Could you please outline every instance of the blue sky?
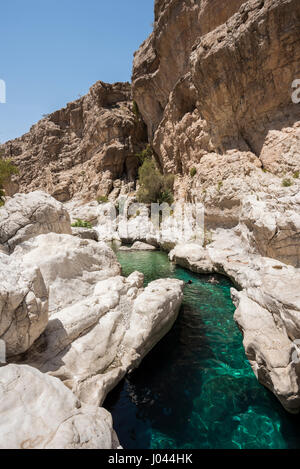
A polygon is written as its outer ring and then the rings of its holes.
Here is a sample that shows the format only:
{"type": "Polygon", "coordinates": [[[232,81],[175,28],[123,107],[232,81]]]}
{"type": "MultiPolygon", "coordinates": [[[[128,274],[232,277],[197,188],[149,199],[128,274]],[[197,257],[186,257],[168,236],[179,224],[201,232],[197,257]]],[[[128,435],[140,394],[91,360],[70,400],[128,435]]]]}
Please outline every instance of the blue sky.
{"type": "Polygon", "coordinates": [[[28,131],[32,124],[41,119],[42,115],[63,107],[67,103],[86,93],[91,85],[98,80],[107,82],[130,81],[131,76],[133,53],[152,31],[154,0],[10,0],[1,3],[1,15],[0,78],[6,82],[6,104],[0,104],[0,142],[17,137],[28,131]]]}

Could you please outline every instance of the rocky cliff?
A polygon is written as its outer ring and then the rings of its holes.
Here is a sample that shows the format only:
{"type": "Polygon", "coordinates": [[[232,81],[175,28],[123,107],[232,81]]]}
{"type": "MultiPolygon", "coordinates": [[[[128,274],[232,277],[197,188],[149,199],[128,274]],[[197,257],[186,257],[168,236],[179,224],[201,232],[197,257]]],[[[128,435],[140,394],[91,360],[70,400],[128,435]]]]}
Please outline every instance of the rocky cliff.
{"type": "Polygon", "coordinates": [[[212,230],[213,236],[208,249],[191,244],[178,245],[170,255],[175,262],[199,273],[215,272],[224,273],[238,285],[242,292],[232,291],[233,300],[237,307],[235,318],[243,334],[246,354],[259,381],[272,390],[289,412],[299,412],[299,364],[293,358],[299,336],[297,322],[299,314],[300,220],[300,105],[292,102],[293,80],[300,78],[300,4],[298,0],[217,0],[155,0],[155,29],[135,55],[133,74],[133,94],[148,129],[148,137],[154,149],[158,162],[164,173],[177,173],[176,190],[177,199],[204,203],[206,228],[212,230]]]}
{"type": "Polygon", "coordinates": [[[300,74],[300,4],[298,0],[217,0],[156,0],[154,31],[135,54],[133,73],[133,94],[148,129],[148,137],[154,149],[158,163],[164,172],[177,174],[176,191],[178,199],[204,202],[207,228],[234,228],[241,220],[241,214],[251,233],[253,247],[263,253],[299,267],[299,207],[297,196],[299,192],[300,146],[300,106],[292,102],[292,83],[300,74]],[[245,198],[255,194],[257,200],[248,212],[243,209],[245,198]],[[268,221],[276,214],[271,230],[268,221]]]}
{"type": "Polygon", "coordinates": [[[133,93],[148,128],[149,137],[153,144],[162,166],[167,170],[186,175],[193,164],[201,166],[207,165],[207,155],[214,156],[214,165],[218,167],[224,166],[224,157],[236,152],[241,162],[240,171],[250,163],[255,166],[262,166],[273,174],[278,174],[299,169],[299,130],[300,108],[292,103],[292,83],[300,72],[300,3],[296,0],[236,0],[232,1],[222,0],[215,1],[201,0],[156,0],[154,31],[135,55],[133,74],[133,93]]]}
{"type": "Polygon", "coordinates": [[[92,200],[98,196],[107,195],[116,187],[136,179],[138,162],[135,154],[145,147],[148,138],[154,149],[157,160],[163,172],[176,174],[176,195],[178,199],[205,202],[207,227],[231,227],[238,224],[244,196],[261,193],[269,200],[295,196],[299,190],[300,150],[300,107],[292,102],[292,82],[300,76],[300,3],[296,0],[155,0],[155,20],[153,32],[135,54],[133,70],[132,86],[122,83],[110,85],[98,81],[86,96],[43,119],[22,137],[4,144],[5,155],[13,158],[20,170],[20,175],[8,189],[10,195],[17,191],[26,192],[42,188],[59,200],[66,201],[75,197],[92,200]],[[133,106],[133,98],[138,106],[133,106]]]}
{"type": "Polygon", "coordinates": [[[117,83],[110,85],[99,81],[92,87],[87,95],[59,110],[47,116],[31,128],[27,134],[2,146],[6,157],[11,157],[19,169],[19,175],[8,188],[10,196],[17,191],[28,192],[38,189],[43,189],[60,201],[66,201],[76,196],[85,200],[108,195],[113,187],[113,181],[123,179],[127,183],[136,179],[138,161],[135,154],[145,146],[146,134],[144,124],[137,113],[133,113],[133,105],[131,97],[131,87],[129,83],[117,83]]]}
{"type": "Polygon", "coordinates": [[[149,141],[153,147],[157,161],[163,173],[176,173],[175,191],[177,200],[204,203],[206,229],[231,228],[242,223],[251,246],[261,255],[272,257],[296,267],[300,267],[300,209],[299,205],[300,173],[300,105],[292,102],[292,82],[300,76],[300,4],[298,0],[167,0],[155,0],[155,29],[135,54],[132,85],[121,83],[110,85],[100,82],[96,83],[86,96],[41,120],[25,135],[4,145],[5,154],[13,159],[21,172],[7,189],[9,194],[43,189],[62,202],[76,198],[86,201],[111,194],[113,200],[121,193],[130,193],[134,190],[138,164],[137,154],[149,141]]]}

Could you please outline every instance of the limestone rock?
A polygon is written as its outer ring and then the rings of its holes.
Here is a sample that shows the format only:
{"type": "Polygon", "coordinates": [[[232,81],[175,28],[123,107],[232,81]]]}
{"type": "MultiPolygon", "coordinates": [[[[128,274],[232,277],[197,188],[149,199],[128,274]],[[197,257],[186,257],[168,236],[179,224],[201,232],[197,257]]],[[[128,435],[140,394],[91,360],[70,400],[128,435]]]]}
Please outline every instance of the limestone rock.
{"type": "Polygon", "coordinates": [[[81,403],[70,390],[62,384],[60,380],[41,373],[36,369],[26,366],[8,365],[0,369],[0,412],[1,416],[0,423],[0,430],[1,434],[0,449],[115,449],[119,447],[119,443],[112,427],[112,417],[105,409],[81,403]]]}
{"type": "MultiPolygon", "coordinates": [[[[254,372],[259,381],[267,387],[275,394],[286,409],[292,413],[298,413],[300,408],[300,391],[298,382],[299,380],[300,369],[299,364],[293,363],[292,356],[294,351],[294,347],[289,338],[284,324],[280,321],[274,321],[273,312],[268,303],[264,307],[259,303],[249,298],[246,293],[234,291],[233,296],[237,309],[235,315],[235,319],[243,333],[245,351],[254,372]]],[[[287,304],[283,304],[281,308],[287,308],[287,304]]]]}
{"type": "Polygon", "coordinates": [[[179,265],[194,272],[201,274],[208,274],[214,272],[214,266],[211,258],[210,258],[208,250],[204,248],[198,244],[187,244],[183,245],[178,245],[169,253],[170,260],[175,262],[179,265]]]}
{"type": "Polygon", "coordinates": [[[12,159],[19,169],[19,175],[14,178],[14,183],[18,183],[20,192],[29,192],[41,188],[63,203],[68,201],[75,196],[90,200],[99,196],[104,196],[109,194],[113,188],[113,180],[124,176],[133,181],[137,173],[138,161],[135,154],[146,146],[146,136],[143,122],[132,110],[131,87],[129,83],[117,83],[110,85],[100,81],[93,85],[87,95],[69,104],[63,109],[57,111],[45,117],[30,129],[28,133],[17,139],[8,142],[2,146],[6,156],[12,159]]]}
{"type": "Polygon", "coordinates": [[[109,391],[132,369],[137,366],[149,350],[169,331],[177,317],[183,296],[183,282],[173,279],[153,282],[143,291],[143,275],[137,272],[126,278],[119,276],[121,269],[114,253],[106,244],[78,238],[73,236],[52,233],[38,236],[19,245],[11,256],[4,256],[14,262],[21,262],[25,269],[36,265],[42,274],[49,293],[49,322],[44,332],[26,353],[13,360],[30,365],[45,373],[49,373],[61,379],[84,402],[101,404],[109,391]]]}
{"type": "Polygon", "coordinates": [[[265,256],[275,258],[283,262],[294,266],[300,268],[300,195],[297,193],[289,196],[283,196],[272,199],[261,198],[257,200],[256,196],[249,196],[243,200],[240,219],[241,230],[252,246],[256,248],[261,255],[265,256]],[[243,231],[243,225],[248,229],[243,231]]]}
{"type": "Polygon", "coordinates": [[[291,86],[298,73],[299,53],[299,2],[295,0],[237,0],[231,1],[157,0],[155,8],[156,13],[153,33],[142,45],[135,55],[133,71],[133,94],[148,128],[149,137],[164,170],[187,175],[192,165],[196,164],[201,174],[202,156],[212,155],[218,169],[222,173],[222,158],[233,148],[241,161],[240,172],[244,172],[252,161],[256,166],[260,162],[273,173],[299,170],[299,108],[291,102],[291,86]],[[245,152],[252,152],[252,158],[244,157],[245,152]],[[270,82],[270,73],[274,79],[270,82]]]}
{"type": "Polygon", "coordinates": [[[81,200],[75,201],[77,200],[73,200],[65,204],[65,206],[69,213],[70,214],[71,222],[74,223],[79,219],[92,224],[93,227],[99,223],[99,219],[105,210],[104,204],[99,205],[97,201],[88,202],[83,204],[81,200]]]}
{"type": "Polygon", "coordinates": [[[46,328],[48,321],[48,293],[43,278],[39,269],[33,265],[26,265],[20,260],[13,259],[9,256],[0,253],[0,339],[5,341],[7,357],[13,356],[26,351],[41,334],[46,328]]]}
{"type": "Polygon", "coordinates": [[[57,233],[71,234],[70,218],[68,213],[63,206],[63,205],[44,192],[37,191],[29,194],[17,194],[6,202],[4,206],[0,208],[0,243],[4,244],[11,251],[19,244],[38,235],[52,232],[57,233]]]}
{"type": "MultiPolygon", "coordinates": [[[[183,2],[179,0],[157,0],[155,4],[155,19],[154,30],[150,37],[145,41],[135,55],[133,71],[133,94],[147,125],[150,137],[152,137],[161,120],[170,95],[176,84],[189,70],[189,57],[194,43],[200,35],[206,34],[225,22],[234,14],[245,0],[234,0],[230,2],[223,0],[217,2],[195,0],[187,0],[183,2]]],[[[183,115],[189,111],[190,104],[188,99],[183,100],[185,96],[180,96],[183,115]]]]}
{"type": "Polygon", "coordinates": [[[112,250],[105,243],[97,243],[91,240],[82,239],[69,235],[60,235],[53,233],[42,235],[27,241],[17,247],[12,255],[13,258],[18,259],[22,258],[24,266],[37,266],[41,272],[47,288],[49,291],[49,313],[52,314],[60,309],[75,303],[83,298],[88,298],[92,292],[96,283],[99,281],[120,274],[121,268],[112,250]]]}
{"type": "Polygon", "coordinates": [[[240,229],[234,230],[216,230],[212,237],[212,242],[206,247],[194,244],[177,246],[170,254],[171,260],[184,267],[198,273],[209,273],[216,272],[228,276],[241,291],[232,290],[233,301],[237,307],[235,319],[243,333],[245,350],[253,370],[259,381],[270,389],[278,398],[284,407],[291,413],[298,413],[300,409],[300,388],[299,384],[300,368],[298,362],[293,360],[293,355],[297,348],[295,341],[300,339],[300,270],[267,257],[263,257],[259,254],[246,242],[247,238],[242,239],[240,229]]]}
{"type": "Polygon", "coordinates": [[[122,246],[118,249],[121,251],[155,251],[156,249],[156,247],[149,244],[137,241],[130,247],[126,246],[122,246]]]}
{"type": "Polygon", "coordinates": [[[72,235],[78,237],[82,239],[87,239],[91,240],[98,241],[98,233],[96,230],[92,229],[75,227],[72,227],[72,235]]]}
{"type": "MultiPolygon", "coordinates": [[[[292,103],[292,83],[298,77],[300,54],[299,40],[300,16],[300,5],[298,0],[237,0],[233,1],[185,0],[156,0],[155,5],[155,17],[154,30],[135,55],[133,71],[133,96],[147,125],[149,139],[153,146],[157,160],[164,173],[176,173],[176,197],[189,202],[198,201],[205,203],[206,224],[209,228],[232,228],[238,224],[244,197],[263,193],[265,197],[275,203],[278,197],[294,197],[300,191],[300,181],[297,177],[300,165],[300,106],[292,103]],[[282,187],[285,178],[292,187],[282,187]]],[[[271,247],[261,246],[262,253],[295,265],[294,259],[298,254],[296,245],[299,231],[291,218],[286,233],[284,223],[279,235],[272,240],[271,247]]],[[[292,203],[286,201],[284,209],[293,210],[292,203]]]]}
{"type": "Polygon", "coordinates": [[[143,358],[151,349],[171,328],[177,318],[183,295],[183,282],[175,279],[165,279],[152,282],[143,292],[143,274],[134,273],[126,279],[120,276],[108,278],[97,283],[89,296],[68,307],[61,309],[51,317],[45,332],[27,353],[19,358],[19,362],[27,364],[59,378],[84,402],[101,405],[109,391],[130,371],[138,366],[143,358]]]}
{"type": "Polygon", "coordinates": [[[1,244],[0,245],[0,253],[3,254],[9,255],[9,251],[7,247],[1,244]]]}

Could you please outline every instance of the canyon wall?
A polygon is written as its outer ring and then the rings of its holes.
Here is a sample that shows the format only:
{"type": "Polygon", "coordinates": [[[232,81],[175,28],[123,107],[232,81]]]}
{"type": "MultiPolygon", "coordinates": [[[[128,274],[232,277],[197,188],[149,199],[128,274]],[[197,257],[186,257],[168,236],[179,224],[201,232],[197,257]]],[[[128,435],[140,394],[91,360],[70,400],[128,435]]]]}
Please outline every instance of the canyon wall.
{"type": "Polygon", "coordinates": [[[149,138],[153,144],[162,167],[166,170],[185,175],[193,164],[200,165],[204,156],[214,153],[216,165],[223,166],[222,156],[234,152],[239,152],[243,167],[248,161],[263,165],[264,169],[276,174],[299,169],[300,160],[299,149],[299,130],[300,108],[292,103],[292,83],[300,73],[300,5],[298,0],[264,0],[236,1],[174,0],[166,1],[156,0],[154,31],[135,55],[133,73],[133,94],[148,128],[149,138]]]}
{"type": "Polygon", "coordinates": [[[153,147],[157,161],[163,173],[176,173],[176,198],[183,201],[203,202],[205,210],[205,226],[212,236],[206,247],[188,243],[179,243],[170,254],[171,260],[198,273],[218,272],[231,278],[241,291],[232,290],[232,298],[237,308],[235,319],[243,334],[245,351],[253,370],[259,381],[271,390],[289,412],[299,413],[300,394],[298,361],[293,359],[297,349],[295,339],[299,340],[298,320],[299,314],[300,222],[300,105],[292,102],[293,81],[300,78],[300,0],[217,0],[155,0],[155,22],[153,32],[135,54],[133,73],[133,95],[148,129],[148,137],[153,147]]]}
{"type": "Polygon", "coordinates": [[[247,1],[156,0],[154,31],[135,54],[133,72],[133,95],[148,129],[148,137],[154,149],[157,161],[164,173],[177,174],[175,186],[177,199],[204,202],[207,230],[218,227],[231,228],[243,221],[248,227],[253,246],[261,255],[269,255],[296,266],[300,265],[299,239],[300,139],[300,105],[292,102],[292,82],[300,76],[300,4],[298,0],[251,0],[247,1]],[[255,195],[255,205],[261,205],[261,211],[252,206],[250,212],[244,210],[245,199],[255,195]],[[273,220],[271,229],[269,221],[275,215],[283,221],[273,220]]]}
{"type": "Polygon", "coordinates": [[[136,156],[150,141],[158,164],[164,174],[175,173],[175,195],[177,200],[204,203],[206,229],[231,228],[243,223],[252,246],[260,253],[300,267],[300,105],[292,102],[292,82],[300,76],[300,0],[156,0],[153,32],[136,53],[134,58],[132,84],[118,83],[110,85],[98,81],[87,95],[46,117],[32,127],[29,133],[2,146],[7,157],[11,157],[21,172],[7,188],[8,195],[42,188],[63,203],[76,197],[85,202],[110,194],[114,200],[120,193],[134,195],[139,160],[136,156]],[[249,196],[253,202],[249,209],[249,196]]]}
{"type": "Polygon", "coordinates": [[[30,129],[28,133],[21,137],[2,145],[5,156],[11,158],[19,169],[19,174],[7,188],[9,196],[17,191],[24,192],[30,192],[36,189],[43,189],[60,201],[64,202],[74,197],[90,200],[99,196],[107,196],[113,188],[114,181],[122,178],[128,182],[136,180],[138,161],[135,155],[140,150],[144,148],[147,140],[145,126],[138,114],[133,112],[133,105],[131,97],[131,87],[129,83],[116,83],[112,85],[99,81],[92,86],[88,94],[74,102],[70,103],[63,109],[57,111],[45,117],[30,129]]]}

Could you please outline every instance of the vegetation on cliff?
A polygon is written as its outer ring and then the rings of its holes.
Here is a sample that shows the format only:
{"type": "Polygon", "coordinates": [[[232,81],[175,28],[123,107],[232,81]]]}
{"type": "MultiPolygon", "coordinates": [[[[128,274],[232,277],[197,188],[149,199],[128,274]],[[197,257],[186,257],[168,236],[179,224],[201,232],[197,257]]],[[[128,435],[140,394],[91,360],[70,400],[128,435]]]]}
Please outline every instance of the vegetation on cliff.
{"type": "Polygon", "coordinates": [[[79,228],[92,229],[92,226],[90,222],[84,221],[80,219],[77,219],[71,226],[75,228],[79,228]]]}
{"type": "Polygon", "coordinates": [[[140,187],[137,193],[137,198],[140,203],[160,203],[160,204],[165,202],[171,205],[174,200],[173,193],[174,179],[174,175],[170,174],[166,175],[161,174],[156,165],[153,159],[146,158],[143,163],[139,170],[139,179],[140,187]]]}
{"type": "Polygon", "coordinates": [[[16,166],[12,163],[10,159],[4,159],[2,154],[0,154],[0,206],[4,205],[4,201],[5,195],[4,185],[10,182],[12,174],[18,174],[18,170],[16,166]]]}

